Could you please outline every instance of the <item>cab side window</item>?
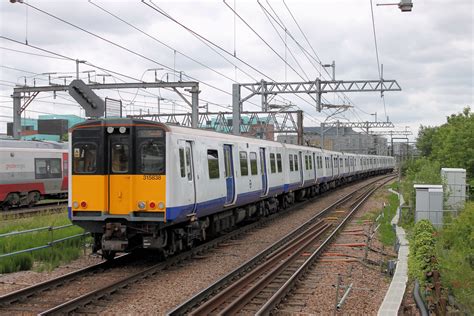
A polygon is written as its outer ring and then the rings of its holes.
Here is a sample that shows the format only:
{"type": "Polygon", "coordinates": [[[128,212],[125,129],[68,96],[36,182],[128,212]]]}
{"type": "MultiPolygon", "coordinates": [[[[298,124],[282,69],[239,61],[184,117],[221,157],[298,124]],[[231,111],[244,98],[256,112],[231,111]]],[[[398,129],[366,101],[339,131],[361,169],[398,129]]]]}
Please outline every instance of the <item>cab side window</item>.
{"type": "Polygon", "coordinates": [[[90,143],[80,143],[74,145],[73,150],[73,172],[77,174],[88,174],[95,173],[97,169],[96,162],[97,152],[97,148],[96,144],[90,143]]]}

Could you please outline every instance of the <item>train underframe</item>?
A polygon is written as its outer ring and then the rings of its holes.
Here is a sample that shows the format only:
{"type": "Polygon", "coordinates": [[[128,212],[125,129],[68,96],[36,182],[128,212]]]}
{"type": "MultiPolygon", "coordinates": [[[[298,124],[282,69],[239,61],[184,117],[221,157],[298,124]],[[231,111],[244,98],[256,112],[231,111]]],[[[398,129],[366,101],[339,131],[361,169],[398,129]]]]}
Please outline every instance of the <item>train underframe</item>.
{"type": "Polygon", "coordinates": [[[11,192],[7,194],[4,200],[0,202],[0,208],[5,211],[12,207],[33,206],[37,203],[42,199],[47,198],[56,198],[60,199],[67,198],[67,193],[63,193],[43,195],[38,191],[27,191],[25,192],[11,192]]]}
{"type": "Polygon", "coordinates": [[[154,250],[162,256],[166,257],[187,249],[225,232],[238,224],[259,219],[287,208],[296,202],[308,199],[344,184],[372,176],[388,173],[392,169],[384,169],[356,175],[352,175],[325,183],[318,184],[291,192],[272,197],[250,204],[230,209],[202,218],[197,218],[191,214],[188,222],[172,225],[155,222],[143,222],[111,221],[89,225],[76,220],[76,224],[84,227],[91,232],[94,239],[93,252],[102,251],[103,258],[112,259],[117,252],[128,252],[142,248],[154,250]]]}

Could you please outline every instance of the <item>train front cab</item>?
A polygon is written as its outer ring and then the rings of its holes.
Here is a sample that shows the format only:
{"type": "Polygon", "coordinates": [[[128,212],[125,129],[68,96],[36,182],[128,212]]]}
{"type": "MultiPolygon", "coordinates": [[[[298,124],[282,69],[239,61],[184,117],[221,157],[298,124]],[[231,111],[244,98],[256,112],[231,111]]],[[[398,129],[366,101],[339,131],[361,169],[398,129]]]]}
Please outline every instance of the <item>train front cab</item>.
{"type": "Polygon", "coordinates": [[[162,225],[166,220],[166,128],[163,124],[125,119],[90,121],[75,126],[72,131],[71,158],[71,189],[69,210],[71,220],[76,224],[92,232],[95,240],[95,249],[101,249],[105,252],[113,254],[118,251],[125,251],[132,247],[135,233],[142,230],[144,225],[157,226],[162,225]]]}

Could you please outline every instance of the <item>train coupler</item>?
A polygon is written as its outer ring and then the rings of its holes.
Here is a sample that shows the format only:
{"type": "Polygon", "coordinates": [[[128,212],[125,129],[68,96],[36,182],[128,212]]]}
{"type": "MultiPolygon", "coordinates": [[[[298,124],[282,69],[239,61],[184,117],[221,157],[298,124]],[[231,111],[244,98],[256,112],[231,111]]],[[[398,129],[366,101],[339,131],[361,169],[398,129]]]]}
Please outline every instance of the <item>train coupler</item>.
{"type": "Polygon", "coordinates": [[[120,223],[106,223],[105,229],[104,233],[102,237],[102,251],[124,251],[128,246],[127,231],[127,227],[120,223]]]}

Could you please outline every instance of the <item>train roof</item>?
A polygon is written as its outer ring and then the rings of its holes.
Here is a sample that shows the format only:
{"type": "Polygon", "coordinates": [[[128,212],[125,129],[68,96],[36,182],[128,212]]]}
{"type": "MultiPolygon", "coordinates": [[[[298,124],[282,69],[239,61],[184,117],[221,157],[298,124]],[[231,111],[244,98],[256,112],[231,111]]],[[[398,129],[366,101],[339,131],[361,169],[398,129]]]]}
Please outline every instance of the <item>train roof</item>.
{"type": "MultiPolygon", "coordinates": [[[[308,146],[283,143],[271,140],[260,139],[247,136],[239,136],[231,134],[219,132],[213,130],[199,129],[195,129],[190,127],[175,125],[171,125],[159,122],[149,120],[133,118],[112,118],[108,119],[104,119],[88,120],[80,123],[72,127],[71,130],[82,128],[96,126],[118,125],[127,126],[152,125],[163,128],[165,131],[175,133],[206,137],[217,138],[230,141],[241,141],[244,137],[248,143],[265,146],[270,141],[274,147],[282,147],[296,149],[300,149],[303,147],[308,150],[313,150],[328,153],[340,153],[334,151],[308,146]]],[[[365,156],[374,156],[372,155],[366,155],[347,153],[348,155],[365,156]]],[[[386,156],[377,156],[381,158],[386,156]]]]}
{"type": "Polygon", "coordinates": [[[35,140],[12,140],[0,139],[0,148],[28,148],[51,149],[68,149],[68,142],[41,141],[35,140]]]}

